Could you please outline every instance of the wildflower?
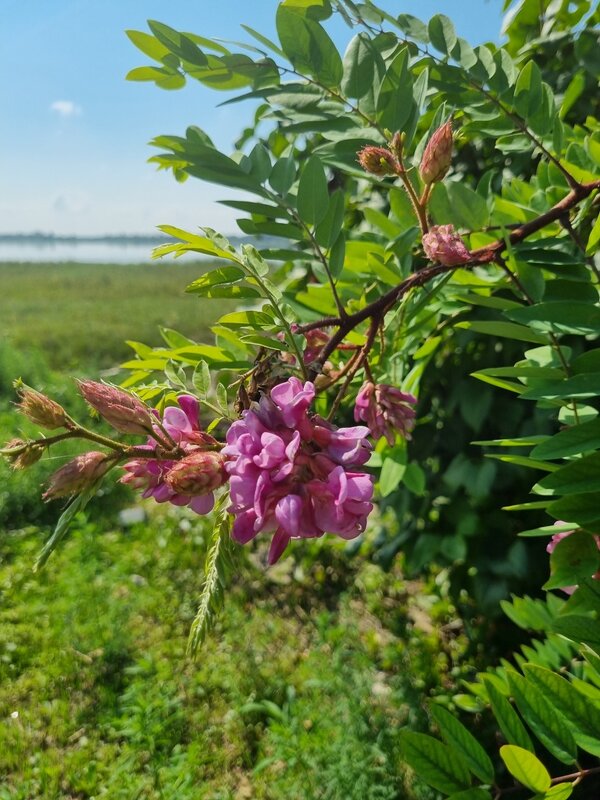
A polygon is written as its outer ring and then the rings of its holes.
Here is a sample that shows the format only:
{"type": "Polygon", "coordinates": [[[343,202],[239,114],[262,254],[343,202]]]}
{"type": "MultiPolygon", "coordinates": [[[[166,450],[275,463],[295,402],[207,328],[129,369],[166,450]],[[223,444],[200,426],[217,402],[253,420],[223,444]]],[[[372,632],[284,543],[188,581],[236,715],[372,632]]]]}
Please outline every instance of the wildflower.
{"type": "MultiPolygon", "coordinates": [[[[164,434],[158,425],[154,424],[154,433],[140,449],[145,452],[143,457],[133,459],[123,465],[126,473],[119,481],[143,491],[143,498],[152,497],[157,503],[169,502],[177,506],[188,506],[197,514],[206,514],[212,510],[214,503],[213,490],[224,481],[225,476],[222,472],[223,480],[216,484],[214,472],[211,479],[204,483],[206,492],[198,493],[199,483],[206,481],[206,475],[198,478],[194,491],[180,491],[181,485],[176,473],[174,480],[167,481],[170,472],[178,463],[182,463],[193,454],[199,454],[207,447],[214,447],[217,443],[215,439],[201,430],[199,420],[199,402],[191,395],[183,395],[178,398],[178,406],[171,406],[165,409],[162,419],[162,427],[175,446],[184,457],[178,460],[174,454],[165,452],[164,434]]],[[[184,471],[190,489],[191,485],[188,461],[184,471]]],[[[206,473],[206,463],[198,472],[206,473]]],[[[210,456],[214,466],[214,453],[205,453],[210,456]]],[[[183,480],[182,473],[178,477],[183,480]]]]}
{"type": "Polygon", "coordinates": [[[418,400],[411,394],[405,393],[395,387],[384,384],[375,384],[368,380],[362,386],[357,397],[354,412],[355,421],[364,421],[375,439],[384,436],[391,447],[394,443],[397,432],[406,439],[411,439],[410,435],[415,423],[416,412],[413,407],[418,400]]]}
{"type": "Polygon", "coordinates": [[[97,451],[90,451],[77,456],[51,475],[47,490],[42,497],[46,500],[54,499],[77,493],[91,486],[111,468],[115,461],[104,453],[97,451]]]}
{"type": "Polygon", "coordinates": [[[470,258],[470,253],[464,244],[461,238],[456,232],[453,225],[433,226],[428,233],[424,235],[422,240],[425,253],[430,260],[438,262],[446,266],[453,266],[462,264],[468,262],[470,258]]]}
{"type": "Polygon", "coordinates": [[[380,176],[396,175],[400,171],[400,167],[397,161],[391,152],[386,148],[377,146],[367,145],[362,150],[357,153],[358,160],[363,169],[368,173],[380,176]]]}
{"type": "Polygon", "coordinates": [[[127,392],[118,388],[90,380],[78,382],[80,393],[89,404],[114,428],[122,433],[139,434],[143,435],[152,432],[152,421],[151,411],[141,400],[127,392]]]}
{"type": "Polygon", "coordinates": [[[315,394],[314,384],[293,377],[272,389],[270,397],[266,395],[229,428],[226,445],[222,453],[230,458],[225,467],[230,476],[231,502],[230,512],[235,515],[232,535],[237,542],[246,543],[262,531],[273,532],[268,559],[270,565],[277,561],[292,538],[315,538],[329,532],[351,540],[363,531],[370,511],[373,488],[371,475],[356,470],[370,458],[371,447],[366,439],[367,427],[338,428],[317,416],[309,416],[308,411],[315,394]]]}
{"type": "Polygon", "coordinates": [[[19,391],[20,402],[17,407],[26,417],[36,424],[46,429],[50,430],[65,427],[69,418],[65,411],[59,404],[43,394],[27,387],[21,387],[19,391]]]}
{"type": "Polygon", "coordinates": [[[435,182],[441,181],[446,174],[451,164],[453,140],[452,127],[451,121],[448,121],[436,130],[431,137],[424,151],[419,168],[420,175],[425,184],[431,184],[435,182]]]}

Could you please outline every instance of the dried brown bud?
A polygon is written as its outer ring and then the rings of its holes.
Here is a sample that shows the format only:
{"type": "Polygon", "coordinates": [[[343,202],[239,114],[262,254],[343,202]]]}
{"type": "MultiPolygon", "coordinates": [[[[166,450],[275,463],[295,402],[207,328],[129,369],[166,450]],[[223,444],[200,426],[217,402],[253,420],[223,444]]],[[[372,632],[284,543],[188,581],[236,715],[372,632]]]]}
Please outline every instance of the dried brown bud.
{"type": "Polygon", "coordinates": [[[450,120],[436,130],[431,137],[426,147],[421,160],[419,171],[422,179],[425,184],[429,184],[440,181],[446,174],[451,164],[453,141],[452,124],[450,120]]]}
{"type": "Polygon", "coordinates": [[[357,154],[359,163],[365,171],[378,176],[398,175],[400,168],[398,163],[392,154],[387,148],[367,145],[357,154]]]}
{"type": "Polygon", "coordinates": [[[165,477],[165,481],[170,488],[178,494],[189,496],[198,496],[208,494],[223,484],[227,479],[225,468],[226,458],[219,453],[212,451],[198,451],[192,453],[174,464],[165,477]]]}
{"type": "Polygon", "coordinates": [[[146,435],[152,432],[152,426],[153,418],[150,410],[141,400],[125,391],[99,382],[88,380],[78,382],[80,393],[91,406],[114,428],[123,433],[146,435]]]}
{"type": "Polygon", "coordinates": [[[68,421],[68,416],[65,411],[60,405],[43,394],[27,387],[20,387],[19,392],[20,402],[17,407],[26,417],[36,424],[46,429],[52,430],[58,428],[65,427],[68,421]]]}
{"type": "Polygon", "coordinates": [[[104,453],[97,451],[90,451],[77,456],[51,475],[47,490],[42,497],[46,500],[53,499],[73,494],[91,486],[114,464],[114,460],[104,453]]]}
{"type": "Polygon", "coordinates": [[[24,469],[34,464],[42,457],[44,450],[44,445],[38,442],[29,442],[19,439],[13,439],[6,444],[0,451],[1,454],[5,456],[14,469],[24,469]]]}

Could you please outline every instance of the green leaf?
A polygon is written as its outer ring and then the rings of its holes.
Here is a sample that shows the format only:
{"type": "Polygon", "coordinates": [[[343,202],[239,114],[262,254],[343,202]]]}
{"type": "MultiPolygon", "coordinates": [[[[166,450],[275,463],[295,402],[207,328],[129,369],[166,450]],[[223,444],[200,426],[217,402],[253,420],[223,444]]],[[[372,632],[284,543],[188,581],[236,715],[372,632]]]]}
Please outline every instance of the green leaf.
{"type": "Polygon", "coordinates": [[[153,36],[147,33],[135,30],[126,30],[125,33],[133,44],[142,52],[152,58],[158,61],[162,61],[171,51],[161,43],[153,36]]]}
{"type": "Polygon", "coordinates": [[[335,87],[339,85],[343,75],[343,67],[341,58],[332,40],[319,23],[302,14],[301,10],[285,4],[280,4],[277,10],[276,19],[277,30],[283,51],[297,71],[311,75],[328,87],[335,87]]]}
{"type": "Polygon", "coordinates": [[[576,742],[582,749],[596,756],[600,756],[600,711],[565,678],[550,670],[534,664],[526,664],[523,668],[526,678],[538,686],[545,694],[555,708],[568,720],[576,742]]]}
{"type": "Polygon", "coordinates": [[[600,525],[600,506],[598,499],[597,486],[593,492],[571,495],[552,502],[547,506],[548,513],[555,518],[559,520],[565,519],[582,526],[586,527],[595,525],[596,531],[600,525]]]}
{"type": "Polygon", "coordinates": [[[571,783],[561,783],[553,786],[542,796],[538,798],[536,796],[535,800],[568,800],[572,793],[575,785],[571,783]]]}
{"type": "Polygon", "coordinates": [[[376,67],[385,69],[383,59],[369,37],[363,33],[359,33],[350,41],[343,59],[343,78],[341,84],[341,89],[345,96],[360,99],[372,90],[376,67]]]}
{"type": "Polygon", "coordinates": [[[446,799],[448,800],[492,800],[492,796],[490,792],[480,787],[476,787],[460,792],[454,793],[446,799]]]}
{"type": "Polygon", "coordinates": [[[298,213],[303,221],[308,224],[315,225],[322,221],[326,215],[329,207],[329,198],[326,175],[321,162],[317,156],[312,155],[305,165],[301,174],[298,189],[297,205],[298,213]]]}
{"type": "Polygon", "coordinates": [[[600,485],[600,453],[596,452],[590,455],[579,458],[561,467],[556,471],[542,480],[539,485],[544,489],[551,490],[558,494],[575,494],[591,492],[598,489],[600,485]]]}
{"type": "Polygon", "coordinates": [[[417,41],[428,43],[429,41],[428,26],[416,17],[410,14],[400,14],[397,18],[397,24],[400,29],[409,36],[417,41]]]}
{"type": "Polygon", "coordinates": [[[344,268],[345,260],[346,238],[343,230],[339,235],[336,241],[332,247],[329,254],[329,268],[333,278],[338,278],[344,268]]]}
{"type": "Polygon", "coordinates": [[[486,688],[492,711],[505,738],[509,743],[528,750],[533,750],[533,745],[529,736],[518,715],[507,698],[499,691],[493,683],[491,677],[483,675],[482,679],[486,688]]]}
{"type": "Polygon", "coordinates": [[[65,536],[76,514],[83,510],[87,504],[95,494],[98,488],[101,478],[92,485],[75,496],[69,503],[59,518],[52,535],[44,545],[41,551],[37,557],[33,569],[34,572],[39,571],[44,565],[52,553],[65,536]]]}
{"type": "Polygon", "coordinates": [[[293,184],[296,176],[296,164],[293,155],[291,154],[286,157],[279,158],[274,165],[269,178],[269,182],[272,188],[280,195],[285,196],[293,184]]]}
{"type": "Polygon", "coordinates": [[[428,32],[431,43],[441,52],[449,55],[457,43],[457,36],[452,21],[446,16],[442,14],[437,14],[430,19],[428,26],[428,32]]]}
{"type": "Polygon", "coordinates": [[[413,88],[412,79],[408,67],[408,47],[403,47],[388,68],[380,87],[376,102],[377,112],[377,120],[381,126],[393,132],[402,131],[411,117],[415,106],[413,95],[413,88]]]}
{"type": "Polygon", "coordinates": [[[433,705],[430,709],[431,714],[438,725],[443,739],[450,748],[456,749],[464,759],[471,772],[484,783],[490,784],[494,783],[494,768],[490,758],[474,736],[448,711],[440,706],[433,705]]]}
{"type": "Polygon", "coordinates": [[[593,536],[582,531],[578,531],[558,542],[550,557],[551,578],[541,587],[546,590],[578,584],[583,579],[593,575],[600,565],[600,552],[593,536]]]}
{"type": "Polygon", "coordinates": [[[515,86],[514,101],[515,110],[526,120],[538,110],[542,102],[543,94],[541,73],[538,66],[533,61],[529,61],[520,72],[515,86]]]}
{"type": "Polygon", "coordinates": [[[210,371],[207,362],[204,360],[200,360],[197,365],[192,376],[192,383],[198,394],[200,399],[206,398],[211,388],[211,380],[210,371]]]}
{"type": "Polygon", "coordinates": [[[506,311],[505,316],[515,322],[527,324],[536,330],[547,332],[581,334],[600,333],[600,307],[587,303],[571,302],[549,302],[532,305],[506,311]]]}
{"type": "Polygon", "coordinates": [[[469,787],[471,781],[468,769],[461,758],[457,756],[455,752],[431,736],[406,730],[401,730],[400,737],[401,754],[412,769],[428,784],[439,791],[449,794],[469,787]]]}
{"type": "Polygon", "coordinates": [[[580,374],[561,381],[545,382],[536,383],[533,387],[526,390],[523,394],[523,399],[557,399],[562,398],[583,399],[596,397],[600,395],[600,372],[594,373],[580,374]]]}
{"type": "Polygon", "coordinates": [[[505,745],[500,748],[500,755],[511,775],[524,786],[532,791],[544,793],[551,787],[551,779],[550,775],[545,767],[534,754],[520,747],[513,745],[505,745]]]}
{"type": "Polygon", "coordinates": [[[564,458],[600,448],[600,419],[595,419],[588,422],[573,426],[563,430],[536,446],[531,454],[534,458],[551,459],[564,458]]]}
{"type": "Polygon", "coordinates": [[[600,241],[600,216],[598,216],[595,221],[589,236],[586,247],[586,253],[593,254],[595,251],[599,241],[600,241]]]}
{"type": "Polygon", "coordinates": [[[476,333],[480,333],[494,336],[539,344],[545,344],[547,341],[546,337],[524,326],[510,323],[492,321],[481,322],[463,321],[456,324],[454,327],[468,329],[476,333]]]}
{"type": "Polygon", "coordinates": [[[318,244],[326,248],[331,248],[338,238],[343,225],[345,209],[345,195],[342,189],[337,189],[329,197],[327,212],[322,220],[317,226],[315,232],[315,238],[318,244]]]}
{"type": "Polygon", "coordinates": [[[379,481],[379,487],[382,497],[386,497],[394,491],[398,487],[401,482],[406,469],[406,453],[404,451],[393,458],[391,457],[384,458],[379,481]]]}
{"type": "Polygon", "coordinates": [[[570,731],[565,726],[560,716],[554,709],[541,691],[527,682],[525,678],[513,671],[508,671],[507,676],[511,692],[521,713],[529,726],[536,736],[549,751],[559,760],[566,764],[572,764],[576,762],[577,746],[570,731]]]}
{"type": "Polygon", "coordinates": [[[588,616],[577,614],[566,614],[556,618],[553,627],[553,631],[579,644],[586,644],[595,650],[600,650],[600,631],[597,622],[588,616]]]}
{"type": "Polygon", "coordinates": [[[162,23],[148,19],[148,24],[152,32],[158,41],[166,47],[171,52],[190,64],[201,67],[207,66],[208,60],[206,56],[189,37],[162,23]]]}
{"type": "Polygon", "coordinates": [[[212,270],[194,281],[186,287],[186,292],[195,293],[203,293],[203,290],[214,286],[233,283],[241,280],[245,278],[245,273],[241,268],[232,266],[212,270]]]}

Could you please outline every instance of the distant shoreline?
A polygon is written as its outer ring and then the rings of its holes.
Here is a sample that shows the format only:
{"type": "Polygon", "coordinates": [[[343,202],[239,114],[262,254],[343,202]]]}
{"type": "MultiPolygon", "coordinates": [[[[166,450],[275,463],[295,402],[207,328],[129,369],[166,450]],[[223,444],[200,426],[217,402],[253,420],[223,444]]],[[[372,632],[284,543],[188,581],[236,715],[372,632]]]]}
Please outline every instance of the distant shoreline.
{"type": "Polygon", "coordinates": [[[85,236],[73,235],[62,235],[47,233],[31,233],[25,234],[5,233],[0,235],[0,243],[9,244],[31,244],[35,245],[54,244],[112,244],[121,246],[126,245],[149,245],[154,246],[175,241],[173,238],[161,235],[126,234],[85,236]]]}

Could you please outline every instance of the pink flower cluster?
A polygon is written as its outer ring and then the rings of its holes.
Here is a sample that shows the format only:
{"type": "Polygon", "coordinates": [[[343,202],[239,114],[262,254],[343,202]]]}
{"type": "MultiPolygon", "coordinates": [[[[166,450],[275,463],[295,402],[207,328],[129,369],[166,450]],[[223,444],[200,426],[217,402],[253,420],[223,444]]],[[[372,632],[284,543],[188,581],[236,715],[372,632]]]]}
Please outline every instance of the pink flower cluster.
{"type": "Polygon", "coordinates": [[[351,540],[365,529],[367,517],[372,508],[373,485],[371,475],[356,470],[370,458],[371,446],[367,441],[368,429],[362,426],[338,428],[317,416],[309,416],[308,410],[315,395],[314,384],[293,377],[272,389],[270,397],[264,396],[250,409],[242,413],[242,419],[233,423],[227,434],[227,445],[221,452],[230,458],[225,467],[230,476],[231,512],[235,517],[232,535],[239,543],[246,543],[263,531],[273,533],[268,559],[270,565],[280,558],[291,538],[320,538],[326,531],[351,540]]]}
{"type": "Polygon", "coordinates": [[[169,502],[177,506],[188,506],[197,514],[206,514],[212,510],[214,503],[213,491],[225,481],[224,458],[218,453],[209,451],[203,452],[202,448],[218,444],[214,438],[201,431],[199,421],[199,403],[193,396],[183,395],[178,398],[178,405],[166,408],[162,420],[162,428],[185,455],[183,459],[160,458],[161,452],[165,450],[165,434],[158,425],[154,425],[155,437],[149,437],[147,443],[140,448],[158,457],[143,457],[131,460],[124,465],[126,475],[121,478],[121,482],[131,485],[134,489],[144,489],[143,498],[153,497],[158,503],[169,502]],[[183,482],[181,472],[187,467],[186,460],[189,464],[188,472],[193,472],[193,481],[184,473],[186,491],[185,495],[178,490],[183,482]]]}
{"type": "Polygon", "coordinates": [[[394,444],[397,431],[406,439],[410,439],[410,433],[414,427],[416,414],[414,406],[418,400],[411,394],[405,393],[393,386],[366,381],[357,395],[354,413],[355,420],[365,422],[374,438],[385,437],[390,447],[394,444]]]}

